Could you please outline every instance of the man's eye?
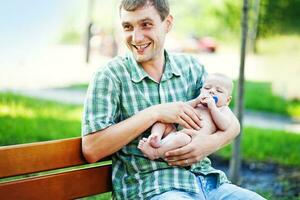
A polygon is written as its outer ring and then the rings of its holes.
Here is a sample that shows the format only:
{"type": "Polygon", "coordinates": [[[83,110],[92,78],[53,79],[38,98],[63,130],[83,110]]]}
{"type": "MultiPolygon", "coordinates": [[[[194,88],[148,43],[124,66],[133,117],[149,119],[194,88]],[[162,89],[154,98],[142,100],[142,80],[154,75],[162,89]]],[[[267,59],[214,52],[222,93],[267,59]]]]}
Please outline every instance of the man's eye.
{"type": "Polygon", "coordinates": [[[132,28],[132,26],[128,25],[124,25],[123,28],[124,31],[130,31],[132,28]]]}
{"type": "Polygon", "coordinates": [[[144,22],[143,24],[142,22],[142,27],[147,28],[151,28],[152,26],[152,24],[148,22],[144,22]]]}

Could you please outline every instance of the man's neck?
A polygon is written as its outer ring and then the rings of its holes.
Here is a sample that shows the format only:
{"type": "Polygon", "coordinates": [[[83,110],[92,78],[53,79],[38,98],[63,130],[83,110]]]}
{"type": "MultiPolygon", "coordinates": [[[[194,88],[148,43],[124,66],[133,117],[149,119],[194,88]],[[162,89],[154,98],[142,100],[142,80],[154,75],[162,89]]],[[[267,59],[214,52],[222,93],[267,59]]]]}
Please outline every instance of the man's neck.
{"type": "Polygon", "coordinates": [[[163,55],[158,58],[147,62],[141,63],[142,66],[146,73],[154,79],[155,81],[160,82],[161,78],[163,73],[165,60],[164,53],[161,54],[163,55]]]}

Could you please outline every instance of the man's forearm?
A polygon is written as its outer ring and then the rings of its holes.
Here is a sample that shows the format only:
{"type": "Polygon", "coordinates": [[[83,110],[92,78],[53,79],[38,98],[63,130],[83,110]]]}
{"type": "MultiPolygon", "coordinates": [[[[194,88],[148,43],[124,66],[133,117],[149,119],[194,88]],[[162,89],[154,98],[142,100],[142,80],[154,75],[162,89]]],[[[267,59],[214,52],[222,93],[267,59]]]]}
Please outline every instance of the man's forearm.
{"type": "Polygon", "coordinates": [[[129,143],[156,122],[156,117],[155,112],[152,111],[150,107],[123,121],[109,127],[105,129],[88,135],[82,138],[82,150],[85,157],[87,161],[91,163],[98,161],[98,160],[114,153],[129,143]]]}

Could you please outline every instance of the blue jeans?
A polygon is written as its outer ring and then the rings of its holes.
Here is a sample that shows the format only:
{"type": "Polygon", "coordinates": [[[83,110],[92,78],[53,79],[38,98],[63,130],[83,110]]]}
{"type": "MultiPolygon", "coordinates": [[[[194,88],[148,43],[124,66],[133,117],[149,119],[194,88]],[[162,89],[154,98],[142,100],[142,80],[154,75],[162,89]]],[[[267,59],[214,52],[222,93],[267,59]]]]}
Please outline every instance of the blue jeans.
{"type": "Polygon", "coordinates": [[[202,193],[197,194],[195,193],[187,192],[179,190],[172,190],[155,196],[150,199],[153,200],[175,200],[173,199],[180,200],[265,200],[264,198],[254,192],[250,191],[251,190],[244,189],[233,184],[225,183],[217,187],[217,177],[214,175],[207,176],[198,176],[198,185],[202,193]]]}

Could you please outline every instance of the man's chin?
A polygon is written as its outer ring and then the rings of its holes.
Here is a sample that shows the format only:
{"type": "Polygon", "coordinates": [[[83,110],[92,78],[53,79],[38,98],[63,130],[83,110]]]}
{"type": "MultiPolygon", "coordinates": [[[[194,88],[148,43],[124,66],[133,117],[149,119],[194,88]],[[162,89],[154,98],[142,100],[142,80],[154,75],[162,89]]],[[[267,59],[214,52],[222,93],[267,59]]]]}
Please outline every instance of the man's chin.
{"type": "Polygon", "coordinates": [[[147,57],[148,56],[134,54],[134,57],[136,61],[140,63],[150,61],[148,60],[152,60],[151,59],[147,57]]]}

